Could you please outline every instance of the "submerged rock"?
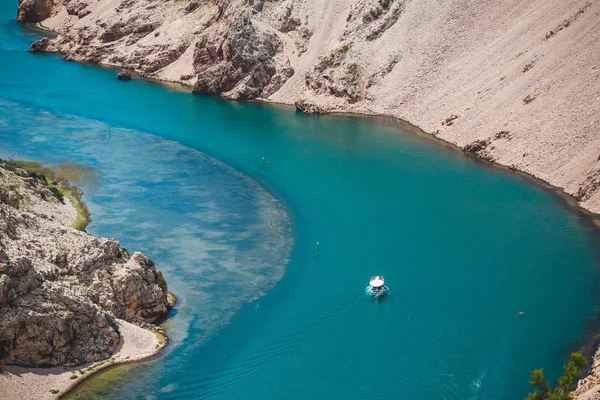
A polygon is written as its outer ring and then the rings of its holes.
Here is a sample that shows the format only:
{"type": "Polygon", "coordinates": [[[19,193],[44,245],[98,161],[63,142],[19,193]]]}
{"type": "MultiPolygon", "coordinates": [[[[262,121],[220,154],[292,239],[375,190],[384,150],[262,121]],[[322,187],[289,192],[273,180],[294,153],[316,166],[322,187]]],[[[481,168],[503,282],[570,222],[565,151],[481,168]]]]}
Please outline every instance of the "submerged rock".
{"type": "Polygon", "coordinates": [[[143,325],[154,322],[165,315],[170,307],[165,279],[150,259],[137,252],[130,256],[115,239],[100,239],[57,222],[72,219],[72,207],[67,200],[64,205],[47,187],[49,183],[38,175],[34,178],[0,161],[0,362],[17,365],[39,367],[62,365],[76,365],[108,358],[118,349],[119,333],[115,317],[143,325]],[[28,202],[18,202],[17,198],[26,198],[28,202]]]}

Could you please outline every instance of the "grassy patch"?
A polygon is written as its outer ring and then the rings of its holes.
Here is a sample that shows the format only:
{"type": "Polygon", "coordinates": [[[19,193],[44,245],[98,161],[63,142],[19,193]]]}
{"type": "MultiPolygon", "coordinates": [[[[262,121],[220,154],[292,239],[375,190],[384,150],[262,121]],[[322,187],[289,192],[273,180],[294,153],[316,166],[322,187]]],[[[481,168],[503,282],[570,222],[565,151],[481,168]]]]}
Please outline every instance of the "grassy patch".
{"type": "Polygon", "coordinates": [[[59,392],[59,390],[57,389],[51,389],[50,392],[52,394],[58,394],[59,392]]]}
{"type": "Polygon", "coordinates": [[[31,175],[34,174],[40,175],[44,175],[45,169],[39,163],[28,161],[12,160],[6,162],[6,165],[24,169],[31,175]]]}
{"type": "Polygon", "coordinates": [[[338,55],[340,56],[345,54],[349,51],[351,46],[348,44],[343,44],[345,45],[340,46],[333,51],[334,53],[334,55],[338,55]]]}
{"type": "Polygon", "coordinates": [[[149,329],[157,338],[159,342],[159,346],[165,345],[164,344],[166,340],[166,336],[157,330],[152,328],[150,329],[149,329]]]}
{"type": "Polygon", "coordinates": [[[83,192],[76,187],[70,185],[69,182],[88,185],[96,183],[96,175],[92,168],[70,163],[66,164],[61,164],[51,167],[44,167],[40,164],[36,162],[11,160],[3,163],[6,168],[20,168],[26,171],[29,176],[40,180],[48,190],[50,190],[57,199],[64,203],[64,198],[67,197],[78,213],[75,220],[72,224],[72,227],[79,230],[84,230],[87,225],[90,221],[90,216],[86,205],[81,200],[83,192]]]}
{"type": "Polygon", "coordinates": [[[74,380],[78,378],[78,375],[74,374],[69,378],[72,380],[74,380]]]}
{"type": "Polygon", "coordinates": [[[82,191],[72,186],[69,186],[64,190],[63,195],[69,199],[77,211],[77,216],[75,220],[71,226],[76,229],[83,231],[88,224],[91,220],[90,217],[89,212],[85,203],[81,201],[82,191]]]}
{"type": "Polygon", "coordinates": [[[170,304],[174,305],[175,304],[177,300],[175,295],[171,292],[168,292],[167,295],[167,299],[169,303],[170,304]]]}

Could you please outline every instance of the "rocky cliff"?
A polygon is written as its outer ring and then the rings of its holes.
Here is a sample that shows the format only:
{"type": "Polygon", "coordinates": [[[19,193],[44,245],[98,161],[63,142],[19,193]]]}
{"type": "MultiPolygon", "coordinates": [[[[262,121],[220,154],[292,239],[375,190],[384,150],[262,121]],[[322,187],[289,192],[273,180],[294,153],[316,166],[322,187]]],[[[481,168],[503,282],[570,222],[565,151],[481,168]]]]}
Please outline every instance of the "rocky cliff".
{"type": "Polygon", "coordinates": [[[20,0],[18,12],[19,21],[43,21],[43,26],[61,34],[56,39],[37,42],[31,50],[55,52],[69,59],[126,68],[142,76],[178,82],[193,87],[194,92],[241,99],[258,98],[295,105],[305,113],[350,112],[393,116],[407,121],[440,138],[460,146],[478,157],[524,171],[565,190],[591,211],[600,213],[600,2],[591,0],[506,0],[482,3],[474,0],[48,0],[20,0]]]}
{"type": "Polygon", "coordinates": [[[61,196],[60,191],[42,175],[29,172],[0,160],[0,361],[10,364],[28,366],[76,365],[108,358],[115,353],[120,338],[115,317],[139,324],[150,323],[165,315],[168,309],[167,285],[160,271],[156,269],[153,262],[140,253],[128,254],[115,239],[99,239],[69,226],[78,215],[68,198],[61,196]]]}

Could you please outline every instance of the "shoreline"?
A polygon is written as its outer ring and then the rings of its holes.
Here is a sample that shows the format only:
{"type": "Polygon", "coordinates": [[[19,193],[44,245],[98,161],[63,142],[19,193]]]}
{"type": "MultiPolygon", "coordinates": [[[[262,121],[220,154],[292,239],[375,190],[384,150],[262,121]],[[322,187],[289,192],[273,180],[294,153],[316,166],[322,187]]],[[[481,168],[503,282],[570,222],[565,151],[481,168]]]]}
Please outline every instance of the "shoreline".
{"type": "MultiPolygon", "coordinates": [[[[467,151],[455,144],[426,131],[409,121],[391,115],[362,112],[343,112],[328,112],[320,114],[304,114],[307,116],[345,118],[370,119],[377,123],[393,127],[406,134],[414,135],[419,138],[459,153],[483,167],[495,169],[523,178],[549,192],[569,210],[584,215],[587,222],[591,223],[596,231],[596,235],[600,240],[600,213],[596,213],[581,206],[577,199],[562,188],[551,183],[535,175],[517,168],[502,164],[494,160],[484,159],[471,152],[467,151]]],[[[283,108],[302,112],[295,105],[286,103],[272,101],[267,99],[235,100],[220,98],[225,101],[236,101],[253,103],[283,108]]],[[[163,81],[140,78],[163,86],[163,81]]],[[[598,317],[600,320],[600,311],[598,317]]]]}
{"type": "MultiPolygon", "coordinates": [[[[350,118],[366,118],[375,120],[376,122],[394,126],[404,132],[434,141],[439,145],[459,151],[467,157],[477,160],[484,165],[498,167],[512,171],[553,192],[566,201],[569,206],[586,215],[600,231],[600,213],[596,213],[582,206],[580,202],[572,195],[566,192],[564,188],[556,185],[534,174],[515,167],[503,164],[494,159],[486,159],[478,157],[476,153],[467,151],[458,145],[442,138],[433,133],[428,132],[419,126],[409,121],[390,114],[384,114],[366,110],[364,111],[326,111],[322,113],[306,114],[305,115],[341,117],[350,118]]],[[[98,63],[92,63],[81,60],[68,60],[74,62],[118,71],[127,70],[132,74],[132,78],[142,80],[168,88],[174,89],[194,95],[216,97],[226,101],[235,101],[269,105],[302,112],[295,104],[271,100],[263,98],[257,98],[245,100],[230,99],[217,95],[205,95],[193,93],[193,86],[189,82],[178,80],[168,80],[149,77],[116,64],[98,63]]],[[[60,33],[42,25],[42,21],[34,24],[25,24],[28,28],[58,36],[60,33]]],[[[52,54],[66,60],[61,54],[52,52],[52,54]]]]}
{"type": "MultiPolygon", "coordinates": [[[[111,366],[138,362],[152,358],[161,352],[168,342],[168,338],[159,324],[168,318],[166,313],[152,324],[139,319],[140,326],[117,318],[113,319],[117,325],[113,328],[118,335],[118,342],[115,352],[108,358],[93,362],[89,362],[69,367],[59,365],[52,367],[26,367],[0,364],[0,397],[10,394],[10,398],[37,399],[59,399],[89,377],[111,366]]],[[[65,235],[66,228],[77,231],[86,237],[90,236],[85,230],[85,226],[91,221],[87,205],[80,199],[84,192],[69,183],[73,181],[78,182],[91,176],[93,170],[74,164],[59,164],[49,167],[42,166],[39,162],[18,160],[0,161],[0,167],[8,172],[0,174],[14,184],[16,175],[14,171],[21,170],[32,179],[45,182],[41,187],[55,197],[54,202],[36,202],[27,197],[30,202],[24,210],[42,216],[42,220],[54,220],[65,235]]],[[[166,299],[168,304],[167,311],[175,305],[176,299],[172,292],[167,292],[166,299]]],[[[24,188],[15,184],[13,190],[18,192],[24,188]]],[[[129,260],[144,256],[136,252],[129,260]]],[[[83,362],[86,358],[80,358],[75,362],[83,362]]],[[[38,235],[44,235],[43,231],[36,231],[38,235]]],[[[101,310],[97,304],[95,310],[101,310]]]]}
{"type": "MultiPolygon", "coordinates": [[[[600,236],[600,215],[584,208],[574,196],[568,193],[561,187],[555,185],[529,172],[502,164],[495,160],[489,160],[483,159],[453,143],[428,132],[406,120],[390,115],[366,111],[356,112],[342,111],[338,112],[327,112],[318,116],[369,118],[376,119],[378,123],[393,124],[405,132],[416,135],[428,140],[433,140],[438,144],[461,152],[466,157],[482,162],[482,166],[493,168],[501,167],[504,171],[514,173],[553,193],[561,201],[565,201],[564,205],[576,212],[581,212],[598,231],[597,235],[600,236]]],[[[156,79],[136,74],[135,79],[142,79],[163,86],[187,92],[193,95],[190,86],[182,82],[156,79]]],[[[255,103],[288,108],[298,110],[292,103],[277,102],[266,99],[255,99],[253,100],[233,100],[235,101],[255,103]]],[[[83,63],[104,68],[119,69],[119,65],[94,64],[83,62],[83,63]]],[[[594,332],[589,332],[581,339],[585,342],[590,340],[594,332]]],[[[76,381],[68,391],[86,378],[76,381]]],[[[46,32],[55,33],[47,29],[41,29],[46,32]]],[[[600,350],[596,349],[596,355],[600,355],[600,350]]],[[[590,368],[594,359],[590,358],[590,368]]],[[[224,98],[220,98],[224,100],[231,100],[224,98]]]]}
{"type": "Polygon", "coordinates": [[[90,213],[85,202],[81,200],[84,192],[77,187],[72,185],[68,180],[79,180],[83,174],[91,173],[82,168],[78,168],[75,164],[59,164],[49,167],[43,166],[40,162],[25,160],[11,160],[3,162],[10,166],[23,169],[29,173],[44,177],[47,182],[57,182],[54,186],[60,193],[63,197],[63,201],[67,200],[76,212],[76,217],[70,226],[80,231],[86,232],[85,228],[91,221],[90,213]],[[67,173],[61,173],[63,168],[67,173]]]}
{"type": "Polygon", "coordinates": [[[117,319],[121,335],[117,352],[109,359],[73,367],[30,368],[14,366],[7,366],[0,376],[0,386],[15,398],[34,398],[42,400],[59,399],[74,389],[81,383],[98,372],[113,366],[145,361],[159,354],[164,348],[168,341],[166,336],[159,337],[156,333],[125,321],[117,319]]]}
{"type": "MultiPolygon", "coordinates": [[[[407,120],[392,115],[366,111],[362,112],[356,111],[328,111],[323,113],[305,114],[304,116],[353,118],[370,119],[378,123],[394,127],[405,133],[411,134],[458,152],[484,166],[501,169],[518,175],[552,192],[566,202],[571,208],[584,214],[599,229],[598,234],[600,237],[600,213],[596,213],[582,206],[577,199],[562,188],[534,174],[521,169],[500,163],[496,160],[490,160],[479,157],[474,153],[465,150],[458,145],[429,132],[407,120]]],[[[193,87],[184,81],[170,80],[163,80],[142,75],[133,71],[129,71],[132,75],[132,80],[141,80],[167,88],[187,93],[193,96],[198,96],[218,98],[224,101],[258,104],[289,109],[290,111],[301,112],[293,103],[288,103],[259,98],[244,100],[230,99],[215,95],[199,94],[193,93],[193,87]]],[[[68,61],[111,70],[118,71],[127,69],[115,64],[97,63],[75,60],[67,60],[59,53],[48,53],[68,61]]],[[[39,31],[57,35],[61,34],[47,28],[38,28],[39,31]]]]}

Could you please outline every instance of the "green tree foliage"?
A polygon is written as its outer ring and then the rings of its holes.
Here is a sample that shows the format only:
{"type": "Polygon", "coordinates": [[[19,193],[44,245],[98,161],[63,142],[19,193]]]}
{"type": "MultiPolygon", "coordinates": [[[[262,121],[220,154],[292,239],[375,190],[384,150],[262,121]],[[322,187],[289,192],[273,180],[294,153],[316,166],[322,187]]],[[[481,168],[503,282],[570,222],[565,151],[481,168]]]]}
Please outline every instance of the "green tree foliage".
{"type": "Polygon", "coordinates": [[[543,368],[533,370],[530,375],[529,385],[538,387],[535,392],[528,395],[525,400],[573,400],[574,398],[570,393],[576,378],[580,371],[587,365],[587,361],[581,353],[576,352],[571,354],[571,361],[563,367],[564,373],[558,380],[557,385],[553,388],[545,378],[543,368]]]}

